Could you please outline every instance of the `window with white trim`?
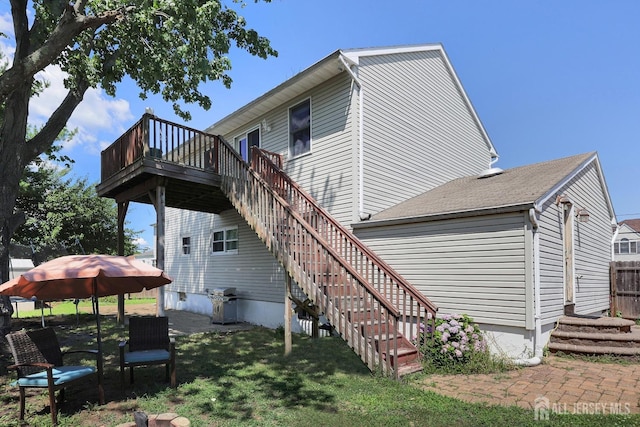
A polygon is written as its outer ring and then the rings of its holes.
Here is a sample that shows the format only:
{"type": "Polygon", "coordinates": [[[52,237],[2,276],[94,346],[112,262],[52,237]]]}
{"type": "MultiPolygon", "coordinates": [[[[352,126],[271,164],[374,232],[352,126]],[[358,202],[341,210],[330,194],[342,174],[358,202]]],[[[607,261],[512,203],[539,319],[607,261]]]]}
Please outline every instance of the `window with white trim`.
{"type": "Polygon", "coordinates": [[[311,152],[311,123],[310,98],[289,109],[289,150],[290,156],[295,157],[311,152]]]}
{"type": "Polygon", "coordinates": [[[236,150],[240,153],[241,157],[247,162],[249,162],[251,147],[255,146],[260,147],[260,132],[259,128],[257,128],[235,138],[234,137],[235,146],[236,150]]]}
{"type": "Polygon", "coordinates": [[[239,241],[238,236],[238,230],[236,226],[231,228],[219,229],[212,231],[212,237],[211,250],[213,254],[233,253],[237,253],[239,241]]]}
{"type": "Polygon", "coordinates": [[[635,254],[640,253],[638,250],[638,241],[632,241],[626,238],[622,238],[619,242],[614,242],[614,254],[635,254]]]}

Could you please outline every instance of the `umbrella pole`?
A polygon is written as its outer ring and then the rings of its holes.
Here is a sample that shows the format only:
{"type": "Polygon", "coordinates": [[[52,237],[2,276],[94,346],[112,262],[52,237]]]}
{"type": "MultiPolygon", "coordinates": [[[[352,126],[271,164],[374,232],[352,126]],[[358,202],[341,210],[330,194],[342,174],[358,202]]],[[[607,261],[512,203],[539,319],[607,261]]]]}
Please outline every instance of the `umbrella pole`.
{"type": "Polygon", "coordinates": [[[97,363],[98,375],[99,394],[99,398],[100,404],[104,403],[103,373],[103,358],[102,345],[101,330],[99,308],[99,304],[97,292],[97,278],[94,278],[94,289],[93,296],[95,303],[95,309],[97,328],[98,357],[97,363]]]}

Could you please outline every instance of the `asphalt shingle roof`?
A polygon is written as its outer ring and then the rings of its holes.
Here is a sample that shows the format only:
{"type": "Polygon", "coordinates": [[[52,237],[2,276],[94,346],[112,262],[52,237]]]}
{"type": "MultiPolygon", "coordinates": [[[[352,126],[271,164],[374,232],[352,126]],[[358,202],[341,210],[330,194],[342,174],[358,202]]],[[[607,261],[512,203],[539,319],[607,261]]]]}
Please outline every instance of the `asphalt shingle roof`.
{"type": "Polygon", "coordinates": [[[509,169],[498,175],[485,178],[480,178],[476,176],[465,177],[453,180],[438,187],[378,213],[373,216],[371,220],[385,220],[447,214],[492,209],[503,209],[511,206],[532,205],[539,199],[545,195],[556,185],[580,167],[596,153],[592,152],[569,157],[509,169]]]}
{"type": "Polygon", "coordinates": [[[628,219],[622,221],[621,224],[625,224],[634,230],[638,232],[640,232],[640,219],[628,219]]]}

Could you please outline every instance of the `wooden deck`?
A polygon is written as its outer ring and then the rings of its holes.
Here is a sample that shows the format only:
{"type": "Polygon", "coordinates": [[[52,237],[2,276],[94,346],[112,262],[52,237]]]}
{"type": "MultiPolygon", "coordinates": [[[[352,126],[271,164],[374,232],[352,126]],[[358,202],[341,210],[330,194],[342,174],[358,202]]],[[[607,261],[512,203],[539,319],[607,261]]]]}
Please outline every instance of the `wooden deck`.
{"type": "Polygon", "coordinates": [[[221,177],[215,164],[207,162],[203,153],[207,152],[216,153],[219,141],[217,137],[184,127],[179,128],[185,131],[176,135],[165,121],[146,115],[102,153],[102,179],[97,188],[97,195],[114,199],[118,203],[130,201],[148,204],[153,204],[152,199],[156,186],[165,186],[165,206],[212,213],[217,213],[234,208],[219,188],[221,177]]]}

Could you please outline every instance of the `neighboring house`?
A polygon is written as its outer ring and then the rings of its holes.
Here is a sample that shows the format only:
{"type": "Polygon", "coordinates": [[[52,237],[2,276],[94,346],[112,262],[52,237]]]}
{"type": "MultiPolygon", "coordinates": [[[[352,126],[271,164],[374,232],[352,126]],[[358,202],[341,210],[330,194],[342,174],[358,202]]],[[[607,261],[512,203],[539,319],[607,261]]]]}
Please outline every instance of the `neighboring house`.
{"type": "Polygon", "coordinates": [[[135,258],[145,263],[155,266],[155,254],[153,250],[150,250],[140,253],[134,255],[135,258]]]}
{"type": "Polygon", "coordinates": [[[628,219],[619,223],[615,239],[613,245],[613,259],[616,261],[640,261],[640,219],[628,219]]]}
{"type": "Polygon", "coordinates": [[[10,280],[21,275],[34,267],[33,260],[25,258],[24,259],[20,258],[10,258],[9,263],[9,278],[10,280]]]}
{"type": "MultiPolygon", "coordinates": [[[[439,313],[469,313],[496,339],[496,346],[515,358],[542,348],[544,338],[560,315],[572,309],[581,314],[599,314],[608,308],[608,266],[614,216],[597,155],[592,153],[515,169],[477,180],[497,160],[497,154],[440,44],[337,51],[208,128],[207,133],[223,136],[247,161],[252,145],[283,156],[285,172],[341,224],[354,232],[425,295],[441,307],[439,313]]],[[[236,288],[239,320],[273,327],[283,324],[286,272],[237,210],[229,209],[213,214],[170,208],[166,209],[165,268],[174,281],[166,290],[166,307],[210,314],[213,307],[208,295],[216,288],[236,288]]]]}

